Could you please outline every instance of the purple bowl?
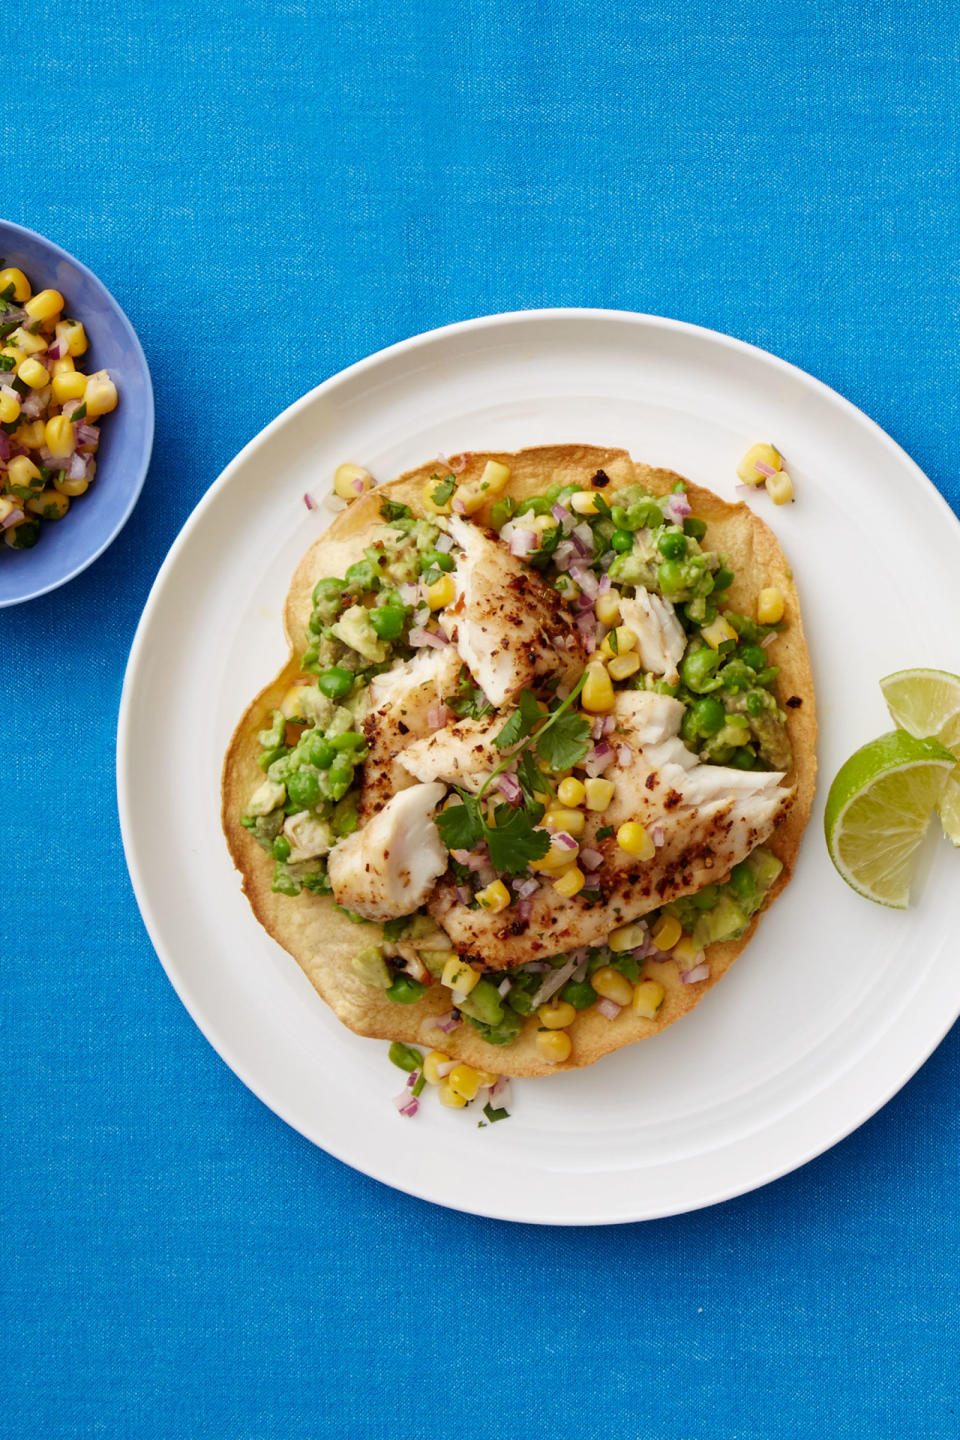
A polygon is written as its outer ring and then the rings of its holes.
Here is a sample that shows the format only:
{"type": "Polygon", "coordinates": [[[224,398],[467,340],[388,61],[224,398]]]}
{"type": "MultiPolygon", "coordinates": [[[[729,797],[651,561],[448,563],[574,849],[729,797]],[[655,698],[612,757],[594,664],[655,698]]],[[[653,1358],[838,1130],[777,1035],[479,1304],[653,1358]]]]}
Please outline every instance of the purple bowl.
{"type": "Polygon", "coordinates": [[[86,372],[107,368],[117,385],[120,399],[116,410],[103,418],[95,479],[87,493],[75,501],[62,521],[43,523],[36,547],[17,552],[0,543],[0,608],[38,597],[68,582],[98,558],[120,532],[137,502],[148,468],[154,435],[154,404],[151,380],[144,352],[128,319],[106,288],[88,268],[50,241],[25,228],[0,219],[0,258],[5,266],[16,266],[26,273],[34,289],[53,288],[64,294],[67,314],[83,322],[91,345],[79,364],[86,372]]]}

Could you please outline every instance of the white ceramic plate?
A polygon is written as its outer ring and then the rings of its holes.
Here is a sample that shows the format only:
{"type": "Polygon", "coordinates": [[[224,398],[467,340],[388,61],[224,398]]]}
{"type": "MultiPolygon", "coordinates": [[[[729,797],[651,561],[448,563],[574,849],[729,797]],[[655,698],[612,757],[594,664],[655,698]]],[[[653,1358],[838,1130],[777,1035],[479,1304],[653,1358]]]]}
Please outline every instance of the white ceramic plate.
{"type": "Polygon", "coordinates": [[[863,414],[815,380],[765,353],[715,333],[653,317],[616,312],[567,310],[496,316],[439,330],[388,349],[326,382],[282,414],[233,461],[192,515],[161,569],[135,638],[123,693],[118,740],[118,801],[129,868],[145,923],[168,975],[194,1019],[231,1068],[275,1112],[335,1157],[395,1187],[450,1207],[510,1220],[567,1224],[622,1222],[683,1212],[750,1190],[798,1166],[847,1135],[899,1089],[939,1042],[960,1010],[960,972],[955,953],[955,857],[943,841],[934,847],[917,905],[905,914],[859,900],[832,871],[822,838],[822,805],[829,779],[852,749],[890,726],[876,681],[888,672],[917,664],[958,669],[958,527],[946,504],[907,456],[863,414]],[[790,460],[798,503],[776,510],[763,493],[752,503],[773,524],[797,573],[818,689],[822,786],[793,881],[732,971],[690,1016],[652,1041],[617,1053],[586,1070],[516,1085],[511,1120],[478,1130],[475,1108],[456,1113],[427,1102],[414,1120],[400,1118],[390,1102],[404,1079],[387,1061],[385,1044],[357,1038],[337,1023],[293,962],[253,921],[218,826],[220,765],[232,730],[245,705],[286,659],[280,608],[296,562],[330,517],[303,504],[305,490],[320,499],[337,464],[349,458],[385,480],[438,453],[575,441],[620,446],[733,498],[736,464],[747,445],[771,438],[790,460]]]}

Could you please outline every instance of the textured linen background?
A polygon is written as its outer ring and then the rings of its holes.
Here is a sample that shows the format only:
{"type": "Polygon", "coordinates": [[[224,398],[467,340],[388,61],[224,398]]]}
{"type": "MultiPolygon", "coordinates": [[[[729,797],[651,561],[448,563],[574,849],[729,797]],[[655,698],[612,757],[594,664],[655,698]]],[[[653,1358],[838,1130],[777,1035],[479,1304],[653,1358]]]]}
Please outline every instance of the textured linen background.
{"type": "Polygon", "coordinates": [[[956,1437],[958,1430],[957,1030],[892,1104],[834,1151],[765,1190],[703,1213],[641,1226],[563,1232],[468,1219],[397,1194],[327,1158],[266,1111],[221,1063],[180,1006],[146,939],[126,875],[114,807],[113,743],[124,662],[156,568],[187,516],[231,456],[284,406],[339,368],[399,338],[479,313],[548,305],[620,306],[699,322],[769,348],[835,386],[901,441],[957,508],[960,96],[957,4],[594,2],[387,6],[366,0],[313,3],[35,3],[9,11],[3,138],[6,217],[48,234],[95,268],[132,317],[152,364],[158,407],[155,458],[139,507],[117,544],[72,585],[1,616],[5,777],[0,796],[4,874],[0,935],[3,966],[2,1291],[5,1335],[0,1432],[11,1437],[446,1437],[511,1440],[520,1435],[766,1440],[782,1437],[956,1437]]]}

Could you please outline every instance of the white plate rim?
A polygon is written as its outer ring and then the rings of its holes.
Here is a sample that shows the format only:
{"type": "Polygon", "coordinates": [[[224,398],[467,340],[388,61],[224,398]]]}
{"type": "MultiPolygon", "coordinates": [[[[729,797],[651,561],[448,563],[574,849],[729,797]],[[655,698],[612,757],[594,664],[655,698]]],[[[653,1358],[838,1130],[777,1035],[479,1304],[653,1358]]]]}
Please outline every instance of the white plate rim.
{"type": "Polygon", "coordinates": [[[191,530],[253,453],[264,447],[286,423],[326,392],[398,356],[409,356],[439,340],[473,331],[547,321],[609,320],[630,323],[711,341],[734,352],[749,354],[821,395],[884,446],[928,502],[933,498],[949,526],[960,527],[960,522],[945,499],[908,453],[864,411],[815,376],[760,347],[708,327],[642,312],[592,307],[554,307],[486,315],[441,326],[387,346],[337,372],[293,402],[246,443],[215,480],[185,522],[163,562],[150,591],[131,645],[119,706],[116,753],[118,809],[127,867],[145,928],[173,988],[205,1038],[246,1087],[282,1120],[335,1158],[384,1184],[435,1204],[486,1218],[561,1226],[623,1224],[692,1212],[751,1192],[789,1174],[835,1146],[876,1114],[912,1078],[946,1036],[960,1014],[960,1008],[944,1012],[941,1028],[930,1027],[923,1046],[909,1057],[865,1103],[857,1115],[760,1177],[706,1191],[695,1204],[661,1208],[634,1215],[597,1213],[593,1215],[533,1214],[454,1202],[429,1188],[399,1183],[389,1172],[340,1152],[312,1136],[284,1107],[268,1097],[269,1088],[219,1032],[208,1014],[201,1019],[186,973],[178,970],[175,958],[165,953],[146,881],[130,839],[133,820],[129,778],[131,745],[130,704],[153,616],[160,603],[167,577],[190,540],[191,530]]]}

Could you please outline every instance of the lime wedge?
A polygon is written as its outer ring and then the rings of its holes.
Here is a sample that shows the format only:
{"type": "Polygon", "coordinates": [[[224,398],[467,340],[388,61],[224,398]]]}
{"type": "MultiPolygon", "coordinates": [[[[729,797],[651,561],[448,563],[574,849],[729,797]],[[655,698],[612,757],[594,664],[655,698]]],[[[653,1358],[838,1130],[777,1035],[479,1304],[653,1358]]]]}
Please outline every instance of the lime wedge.
{"type": "Polygon", "coordinates": [[[841,768],[830,787],[825,812],[825,833],[830,856],[839,873],[858,893],[881,904],[901,909],[908,906],[913,858],[927,828],[933,811],[957,762],[949,751],[937,741],[917,738],[900,729],[872,741],[855,752],[841,768]]]}
{"type": "Polygon", "coordinates": [[[881,680],[880,685],[891,716],[896,724],[913,736],[935,738],[956,754],[960,751],[960,676],[943,670],[918,668],[896,672],[881,680]]]}
{"type": "MultiPolygon", "coordinates": [[[[880,685],[891,716],[897,725],[913,736],[936,738],[960,759],[960,676],[943,670],[920,668],[896,672],[881,680],[880,685]]],[[[955,846],[960,846],[960,765],[947,782],[938,805],[943,831],[955,846]]]]}

